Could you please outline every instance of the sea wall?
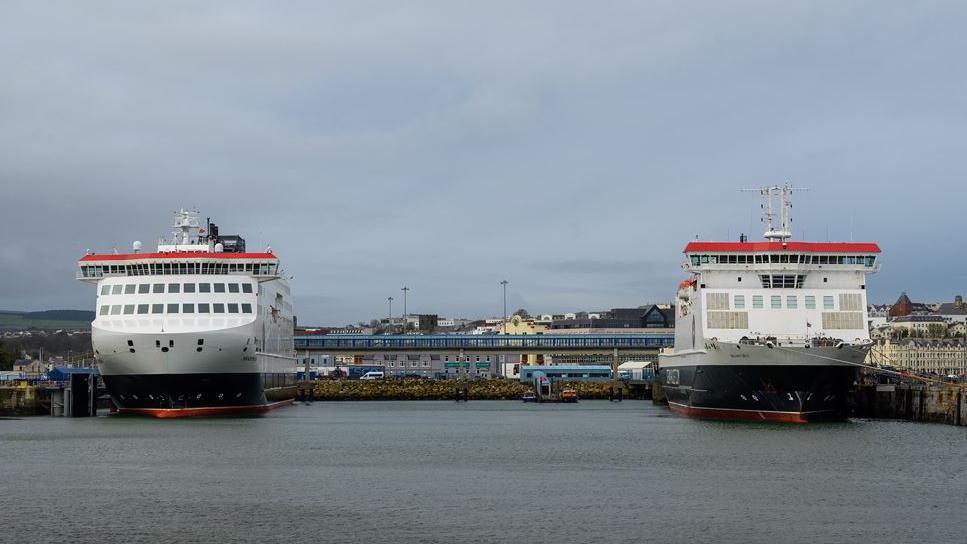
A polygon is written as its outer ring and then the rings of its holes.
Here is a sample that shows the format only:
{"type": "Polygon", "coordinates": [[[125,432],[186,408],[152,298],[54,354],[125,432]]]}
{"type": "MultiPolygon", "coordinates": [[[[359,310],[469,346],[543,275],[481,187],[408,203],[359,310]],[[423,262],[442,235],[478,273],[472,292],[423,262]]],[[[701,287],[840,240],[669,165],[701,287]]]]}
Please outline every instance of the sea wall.
{"type": "MultiPolygon", "coordinates": [[[[465,384],[469,386],[469,400],[520,400],[524,393],[532,390],[532,386],[513,380],[494,380],[455,381],[451,380],[318,380],[314,386],[314,395],[316,400],[343,401],[364,400],[454,400],[456,388],[465,384]]],[[[608,399],[610,383],[594,382],[567,383],[555,384],[555,390],[565,387],[575,389],[580,399],[608,399]]]]}
{"type": "Polygon", "coordinates": [[[41,403],[42,396],[39,388],[34,386],[23,387],[19,386],[7,387],[8,386],[0,387],[0,416],[11,416],[34,415],[46,413],[45,406],[41,403]]]}
{"type": "Polygon", "coordinates": [[[959,425],[967,425],[967,395],[960,386],[946,384],[931,384],[927,385],[864,385],[855,393],[854,415],[858,417],[879,418],[959,425]]]}

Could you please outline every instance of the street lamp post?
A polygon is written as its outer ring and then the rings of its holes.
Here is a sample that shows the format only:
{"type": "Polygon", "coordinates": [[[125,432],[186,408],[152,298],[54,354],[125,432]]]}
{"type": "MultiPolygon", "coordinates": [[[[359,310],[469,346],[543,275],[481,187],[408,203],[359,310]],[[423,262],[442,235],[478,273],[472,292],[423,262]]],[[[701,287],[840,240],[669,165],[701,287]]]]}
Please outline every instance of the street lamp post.
{"type": "Polygon", "coordinates": [[[387,325],[391,330],[392,326],[392,301],[395,299],[391,296],[387,298],[388,302],[388,320],[387,325]]]}
{"type": "Polygon", "coordinates": [[[503,289],[503,309],[502,334],[506,334],[507,309],[506,292],[508,281],[503,279],[500,283],[503,289]]]}
{"type": "Polygon", "coordinates": [[[405,333],[407,329],[408,324],[407,319],[407,293],[411,289],[404,285],[401,290],[404,296],[403,303],[404,304],[403,309],[403,332],[405,333]]]}

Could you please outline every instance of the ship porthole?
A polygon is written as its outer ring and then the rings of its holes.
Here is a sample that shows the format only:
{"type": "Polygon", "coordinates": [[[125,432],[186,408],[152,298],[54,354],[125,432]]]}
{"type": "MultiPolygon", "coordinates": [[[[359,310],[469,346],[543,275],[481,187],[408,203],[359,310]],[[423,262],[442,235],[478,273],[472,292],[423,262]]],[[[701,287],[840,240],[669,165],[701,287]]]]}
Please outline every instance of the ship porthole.
{"type": "Polygon", "coordinates": [[[168,352],[169,350],[169,348],[167,347],[162,347],[161,350],[163,352],[168,352]]]}
{"type": "Polygon", "coordinates": [[[196,348],[197,353],[198,352],[201,352],[203,348],[199,346],[199,347],[196,348]]]}
{"type": "Polygon", "coordinates": [[[239,398],[241,398],[242,394],[240,391],[239,393],[237,393],[235,397],[238,399],[239,398]]]}
{"type": "Polygon", "coordinates": [[[759,400],[757,396],[756,395],[752,395],[753,400],[757,401],[759,400]]]}
{"type": "Polygon", "coordinates": [[[200,393],[196,395],[196,399],[201,399],[202,395],[202,393],[201,395],[200,393]]]}
{"type": "Polygon", "coordinates": [[[740,395],[740,396],[743,401],[747,401],[749,399],[744,395],[740,395]]]}
{"type": "Polygon", "coordinates": [[[217,397],[220,401],[221,400],[224,398],[224,393],[219,393],[217,397]]]}
{"type": "Polygon", "coordinates": [[[134,348],[130,348],[129,351],[131,353],[135,353],[135,349],[134,348]]]}
{"type": "Polygon", "coordinates": [[[136,400],[139,400],[138,396],[135,394],[131,396],[133,397],[132,398],[136,400]]]}

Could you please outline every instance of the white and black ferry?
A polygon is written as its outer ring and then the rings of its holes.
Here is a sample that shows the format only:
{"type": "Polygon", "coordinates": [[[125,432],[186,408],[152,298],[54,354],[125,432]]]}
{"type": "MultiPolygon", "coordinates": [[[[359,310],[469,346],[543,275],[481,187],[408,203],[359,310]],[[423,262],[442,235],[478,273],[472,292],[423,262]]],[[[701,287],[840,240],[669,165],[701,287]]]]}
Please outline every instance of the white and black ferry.
{"type": "Polygon", "coordinates": [[[684,268],[691,276],[678,286],[675,348],[659,356],[660,376],[670,408],[675,412],[704,418],[796,422],[846,418],[848,393],[870,348],[867,320],[866,275],[877,271],[880,248],[874,243],[819,243],[790,241],[790,196],[793,189],[788,186],[761,188],[767,225],[764,242],[716,242],[694,241],[686,244],[684,268]],[[773,203],[779,199],[778,229],[774,227],[773,203]]]}
{"type": "Polygon", "coordinates": [[[210,222],[200,226],[196,212],[177,211],[172,240],[159,242],[156,253],[141,252],[141,242],[134,242],[132,253],[95,254],[90,252],[80,260],[77,278],[97,285],[97,313],[92,325],[92,343],[99,369],[111,397],[120,411],[161,417],[261,413],[288,402],[292,397],[296,365],[293,343],[294,316],[287,279],[280,273],[279,261],[270,248],[258,253],[246,252],[244,238],[219,234],[218,227],[210,222]]]}

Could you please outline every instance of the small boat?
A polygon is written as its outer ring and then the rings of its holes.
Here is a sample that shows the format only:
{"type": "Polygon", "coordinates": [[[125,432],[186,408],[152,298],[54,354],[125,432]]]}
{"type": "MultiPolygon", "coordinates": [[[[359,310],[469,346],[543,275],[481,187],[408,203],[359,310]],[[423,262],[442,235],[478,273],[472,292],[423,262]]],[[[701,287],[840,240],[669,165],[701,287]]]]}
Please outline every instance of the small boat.
{"type": "Polygon", "coordinates": [[[578,396],[577,392],[573,389],[564,389],[560,395],[560,401],[566,403],[574,403],[578,402],[578,396]]]}
{"type": "Polygon", "coordinates": [[[522,398],[523,402],[528,403],[534,403],[538,402],[537,395],[533,392],[528,392],[524,394],[522,398]]]}

